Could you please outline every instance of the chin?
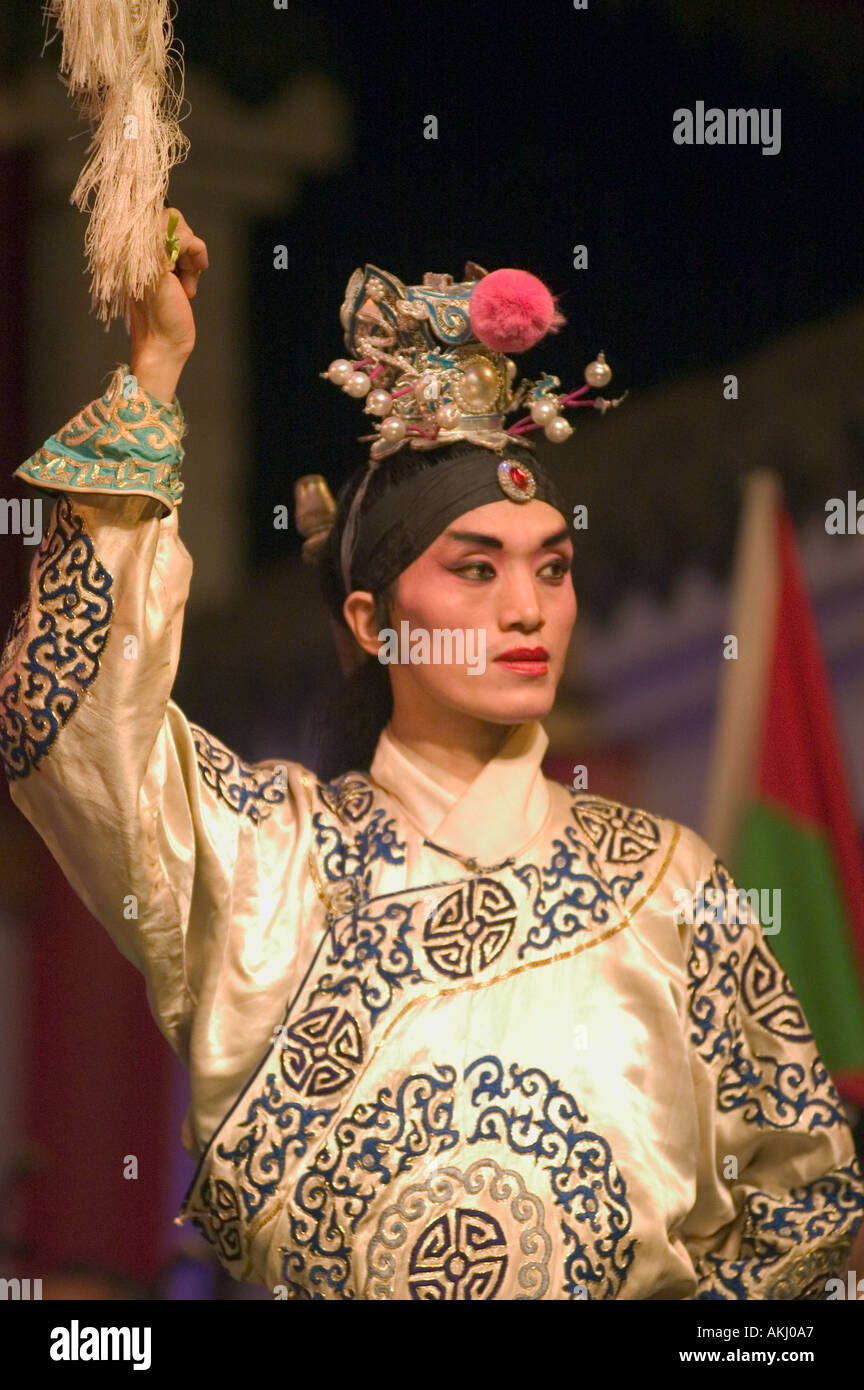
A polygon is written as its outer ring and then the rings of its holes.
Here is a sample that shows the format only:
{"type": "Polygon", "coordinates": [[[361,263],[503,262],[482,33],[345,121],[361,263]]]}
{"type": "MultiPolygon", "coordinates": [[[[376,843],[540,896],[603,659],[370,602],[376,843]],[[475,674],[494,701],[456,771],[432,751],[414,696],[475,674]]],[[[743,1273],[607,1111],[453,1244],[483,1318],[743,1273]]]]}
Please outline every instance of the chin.
{"type": "Polygon", "coordinates": [[[556,691],[554,687],[544,691],[535,689],[502,693],[500,691],[486,699],[459,702],[458,706],[463,712],[490,723],[505,724],[522,723],[544,719],[554,706],[556,691]]]}

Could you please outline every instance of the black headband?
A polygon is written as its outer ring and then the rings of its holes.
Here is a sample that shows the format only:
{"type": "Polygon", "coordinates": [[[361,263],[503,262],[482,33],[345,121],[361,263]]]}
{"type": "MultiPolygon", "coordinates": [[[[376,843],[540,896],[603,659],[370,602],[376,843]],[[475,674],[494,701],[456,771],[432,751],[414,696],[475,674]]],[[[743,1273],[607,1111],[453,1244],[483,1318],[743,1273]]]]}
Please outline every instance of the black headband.
{"type": "Polygon", "coordinates": [[[455,518],[479,506],[508,499],[519,505],[536,498],[563,511],[561,500],[550,477],[536,457],[529,462],[481,447],[473,455],[450,459],[406,477],[380,496],[359,519],[358,534],[348,563],[342,569],[346,593],[357,588],[379,593],[424,551],[455,518]],[[344,573],[350,563],[350,575],[344,573]]]}

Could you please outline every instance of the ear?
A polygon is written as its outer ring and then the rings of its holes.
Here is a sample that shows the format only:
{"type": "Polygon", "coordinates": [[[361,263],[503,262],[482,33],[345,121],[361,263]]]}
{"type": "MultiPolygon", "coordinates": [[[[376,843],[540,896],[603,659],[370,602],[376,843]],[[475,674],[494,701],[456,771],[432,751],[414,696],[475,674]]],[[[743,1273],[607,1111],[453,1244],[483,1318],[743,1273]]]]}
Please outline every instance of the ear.
{"type": "Polygon", "coordinates": [[[377,657],[381,644],[378,623],[375,614],[375,600],[370,592],[357,590],[349,594],[343,605],[343,614],[345,621],[359,646],[370,655],[377,657]]]}

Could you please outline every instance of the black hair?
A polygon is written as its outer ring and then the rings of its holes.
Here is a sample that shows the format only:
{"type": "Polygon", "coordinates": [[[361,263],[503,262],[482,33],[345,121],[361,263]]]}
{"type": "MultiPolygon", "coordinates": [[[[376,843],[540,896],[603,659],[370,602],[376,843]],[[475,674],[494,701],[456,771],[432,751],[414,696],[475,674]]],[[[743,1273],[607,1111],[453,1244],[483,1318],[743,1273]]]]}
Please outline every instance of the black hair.
{"type": "MultiPolygon", "coordinates": [[[[387,667],[369,655],[360,665],[315,712],[313,717],[314,763],[319,776],[328,781],[350,770],[368,769],[381,733],[393,713],[392,690],[387,667]]],[[[402,449],[382,460],[370,479],[360,505],[360,516],[405,477],[415,475],[451,460],[470,457],[478,452],[476,444],[462,440],[433,450],[402,449]]],[[[330,615],[348,632],[342,610],[346,594],[341,571],[340,555],[342,535],[353,499],[368,471],[365,463],[352,474],[338,495],[335,522],[317,563],[321,590],[330,615]]],[[[387,586],[371,590],[376,603],[376,619],[381,627],[386,626],[395,591],[395,580],[387,586]]],[[[536,456],[524,446],[508,444],[507,455],[532,465],[536,456]]],[[[382,571],[392,571],[394,555],[380,556],[382,571]]]]}

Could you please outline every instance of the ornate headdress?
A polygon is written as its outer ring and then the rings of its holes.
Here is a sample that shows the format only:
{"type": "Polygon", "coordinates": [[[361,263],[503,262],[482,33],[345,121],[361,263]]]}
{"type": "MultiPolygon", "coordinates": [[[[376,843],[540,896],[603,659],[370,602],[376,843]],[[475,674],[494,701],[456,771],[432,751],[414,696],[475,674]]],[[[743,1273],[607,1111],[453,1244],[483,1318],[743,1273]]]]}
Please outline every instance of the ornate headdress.
{"type": "MultiPolygon", "coordinates": [[[[554,490],[542,467],[505,455],[516,444],[534,448],[526,434],[541,427],[549,440],[562,443],[573,431],[562,411],[572,406],[606,410],[620,401],[589,396],[589,390],[607,386],[612,376],[602,352],[584,369],[585,385],[561,393],[559,377],[544,373],[539,379],[515,381],[517,368],[509,354],[524,352],[565,323],[547,286],[528,272],[509,268],[490,273],[468,261],[463,282],[455,283],[449,274],[425,273],[422,285],[407,286],[395,276],[370,264],[353,271],[339,315],[350,357],[338,358],[321,374],[355,398],[365,400],[364,410],[375,421],[375,432],[360,438],[371,443],[369,468],[355,495],[343,532],[340,562],[346,593],[350,590],[358,546],[360,503],[380,460],[406,447],[427,452],[464,440],[476,446],[477,455],[434,470],[434,478],[406,474],[405,488],[396,486],[378,508],[381,516],[364,518],[365,558],[401,522],[410,516],[418,540],[429,542],[461,502],[462,510],[504,497],[516,502],[553,499],[554,490]],[[484,452],[490,449],[503,457],[491,474],[484,452]],[[507,427],[505,418],[521,407],[526,413],[507,427]],[[441,494],[451,474],[456,481],[442,501],[441,494]],[[422,498],[428,516],[418,517],[416,505],[422,498]]],[[[321,475],[307,475],[296,483],[297,526],[306,539],[304,555],[313,560],[326,541],[336,508],[321,475]]]]}

